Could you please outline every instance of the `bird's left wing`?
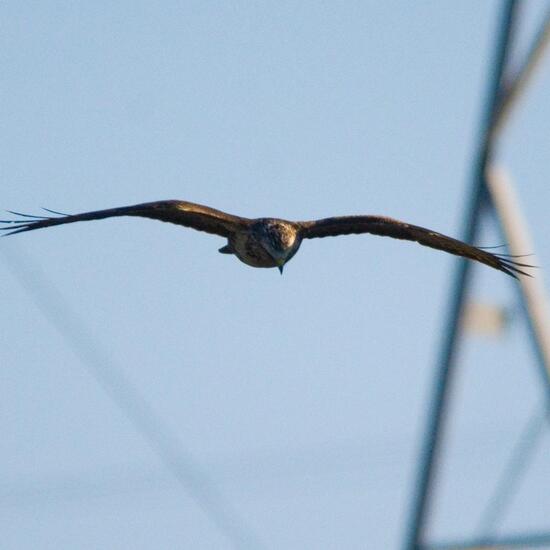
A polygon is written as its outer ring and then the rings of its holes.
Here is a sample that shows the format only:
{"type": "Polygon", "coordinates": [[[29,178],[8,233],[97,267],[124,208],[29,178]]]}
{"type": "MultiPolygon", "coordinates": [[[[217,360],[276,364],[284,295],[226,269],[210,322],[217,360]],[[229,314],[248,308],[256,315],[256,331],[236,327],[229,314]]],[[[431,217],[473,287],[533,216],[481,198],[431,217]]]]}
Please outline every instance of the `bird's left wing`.
{"type": "Polygon", "coordinates": [[[429,229],[413,225],[390,218],[379,216],[342,216],[310,221],[298,222],[302,238],[318,238],[343,235],[368,233],[377,235],[418,242],[419,244],[477,261],[504,272],[517,279],[517,274],[530,275],[519,268],[528,268],[532,266],[516,262],[509,256],[491,253],[429,229]]]}
{"type": "Polygon", "coordinates": [[[131,216],[144,217],[172,223],[222,236],[227,237],[248,223],[247,219],[232,215],[203,205],[177,200],[165,200],[103,210],[88,212],[72,215],[61,214],[53,211],[47,211],[59,215],[54,217],[34,216],[12,212],[11,213],[23,217],[23,219],[11,220],[2,220],[1,222],[9,225],[0,229],[10,231],[5,235],[10,235],[31,230],[74,222],[101,219],[122,216],[131,216]]]}

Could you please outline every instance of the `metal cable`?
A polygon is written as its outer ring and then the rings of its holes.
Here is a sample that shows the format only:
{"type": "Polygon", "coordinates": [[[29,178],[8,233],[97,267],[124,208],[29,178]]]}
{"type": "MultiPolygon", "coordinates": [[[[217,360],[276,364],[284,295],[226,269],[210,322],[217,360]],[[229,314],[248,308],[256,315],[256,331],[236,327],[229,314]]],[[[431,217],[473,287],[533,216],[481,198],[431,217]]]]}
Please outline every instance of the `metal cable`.
{"type": "Polygon", "coordinates": [[[542,414],[538,411],[531,415],[525,425],[516,443],[513,447],[510,457],[501,474],[495,488],[482,513],[475,532],[479,534],[478,538],[489,544],[495,537],[489,533],[494,533],[499,523],[508,509],[525,473],[534,454],[545,424],[548,419],[548,411],[544,410],[542,414]]]}
{"type": "Polygon", "coordinates": [[[144,438],[181,485],[228,540],[234,549],[259,549],[264,547],[259,538],[244,522],[224,498],[190,454],[184,451],[176,435],[172,433],[133,384],[92,337],[90,331],[83,320],[69,304],[57,288],[49,281],[44,273],[21,248],[15,249],[7,246],[1,248],[1,253],[8,260],[5,264],[45,318],[59,333],[68,347],[86,368],[89,373],[106,392],[144,438]]]}
{"type": "Polygon", "coordinates": [[[514,77],[510,78],[508,82],[504,82],[502,99],[497,109],[490,132],[490,136],[493,141],[502,131],[510,116],[513,106],[517,103],[533,75],[536,68],[542,59],[544,51],[550,42],[550,6],[549,6],[542,24],[534,39],[528,54],[524,63],[517,71],[514,77]]]}

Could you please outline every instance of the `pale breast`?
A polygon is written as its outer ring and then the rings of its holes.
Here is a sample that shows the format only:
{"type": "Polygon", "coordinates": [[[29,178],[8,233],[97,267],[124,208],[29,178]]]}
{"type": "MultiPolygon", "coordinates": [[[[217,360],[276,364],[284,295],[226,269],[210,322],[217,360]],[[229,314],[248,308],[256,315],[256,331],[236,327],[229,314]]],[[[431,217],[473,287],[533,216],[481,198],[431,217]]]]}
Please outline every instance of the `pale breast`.
{"type": "Polygon", "coordinates": [[[257,240],[253,234],[246,232],[248,233],[238,233],[231,236],[229,240],[236,256],[243,262],[250,266],[257,267],[271,268],[277,265],[275,261],[268,253],[265,249],[257,240]]]}

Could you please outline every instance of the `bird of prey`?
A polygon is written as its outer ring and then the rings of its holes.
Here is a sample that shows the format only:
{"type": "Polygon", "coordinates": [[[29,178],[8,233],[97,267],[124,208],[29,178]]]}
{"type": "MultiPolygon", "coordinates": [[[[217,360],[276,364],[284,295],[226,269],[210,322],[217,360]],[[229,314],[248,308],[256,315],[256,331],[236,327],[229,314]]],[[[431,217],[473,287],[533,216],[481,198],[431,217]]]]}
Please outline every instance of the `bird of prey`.
{"type": "Polygon", "coordinates": [[[275,218],[263,218],[251,219],[233,215],[203,205],[177,200],[166,200],[70,215],[44,209],[55,216],[32,216],[9,211],[21,219],[0,221],[8,225],[0,229],[9,232],[4,235],[9,235],[62,224],[122,216],[133,216],[149,218],[180,225],[220,236],[227,239],[227,244],[218,250],[222,253],[234,255],[244,263],[253,267],[268,268],[277,267],[282,274],[284,265],[295,255],[304,239],[366,233],[417,242],[422,245],[480,262],[516,278],[518,274],[529,275],[522,268],[532,267],[518,262],[509,255],[495,254],[434,231],[387,217],[371,215],[361,215],[334,217],[309,221],[291,221],[275,218]]]}

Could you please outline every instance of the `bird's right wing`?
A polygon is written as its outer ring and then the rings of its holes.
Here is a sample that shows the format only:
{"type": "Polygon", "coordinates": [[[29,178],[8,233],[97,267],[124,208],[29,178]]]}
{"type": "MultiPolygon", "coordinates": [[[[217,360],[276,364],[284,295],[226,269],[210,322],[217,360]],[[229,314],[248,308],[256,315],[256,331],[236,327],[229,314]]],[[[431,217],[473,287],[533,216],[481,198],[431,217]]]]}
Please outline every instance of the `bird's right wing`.
{"type": "Polygon", "coordinates": [[[302,238],[318,238],[343,235],[368,233],[377,235],[418,242],[419,244],[477,261],[504,272],[517,279],[517,274],[530,275],[519,268],[529,268],[533,266],[517,262],[511,257],[499,254],[494,254],[432,230],[383,216],[365,216],[347,216],[327,218],[318,220],[299,222],[302,238]]]}
{"type": "Polygon", "coordinates": [[[35,216],[13,212],[9,212],[25,219],[3,220],[0,223],[11,224],[0,228],[0,230],[9,231],[6,235],[10,235],[36,229],[69,223],[123,216],[131,216],[144,217],[172,223],[225,237],[229,236],[239,229],[246,226],[250,220],[236,216],[202,205],[189,202],[174,200],[165,200],[103,210],[88,212],[72,215],[61,214],[53,211],[47,211],[60,216],[51,217],[35,216]]]}

